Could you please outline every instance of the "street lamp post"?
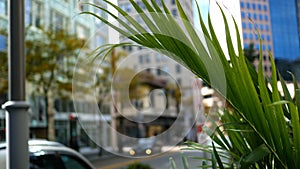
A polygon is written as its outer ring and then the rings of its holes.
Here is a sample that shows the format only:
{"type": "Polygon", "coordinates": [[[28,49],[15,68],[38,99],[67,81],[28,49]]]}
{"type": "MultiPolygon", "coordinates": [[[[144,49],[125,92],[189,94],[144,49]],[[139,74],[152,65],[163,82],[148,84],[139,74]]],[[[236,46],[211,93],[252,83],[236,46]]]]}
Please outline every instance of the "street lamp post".
{"type": "Polygon", "coordinates": [[[28,136],[29,132],[28,123],[28,115],[27,110],[30,106],[25,101],[25,62],[24,27],[24,0],[9,0],[8,6],[9,12],[9,47],[8,51],[9,57],[9,100],[1,107],[6,110],[6,119],[7,139],[6,137],[7,145],[7,155],[6,159],[7,165],[6,169],[18,169],[22,168],[27,169],[29,168],[28,143],[28,136]]]}

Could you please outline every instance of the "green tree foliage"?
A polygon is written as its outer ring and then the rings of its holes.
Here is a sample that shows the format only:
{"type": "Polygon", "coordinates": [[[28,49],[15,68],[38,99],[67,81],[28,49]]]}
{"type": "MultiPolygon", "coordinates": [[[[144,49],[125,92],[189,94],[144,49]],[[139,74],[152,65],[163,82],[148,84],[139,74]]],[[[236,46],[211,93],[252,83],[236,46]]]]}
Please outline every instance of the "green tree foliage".
{"type": "Polygon", "coordinates": [[[258,51],[255,50],[255,48],[254,43],[250,43],[250,45],[246,48],[244,50],[244,56],[248,59],[250,63],[253,63],[255,59],[258,59],[259,57],[258,51]]]}
{"type": "Polygon", "coordinates": [[[36,38],[31,40],[26,40],[26,77],[27,81],[28,81],[36,86],[38,90],[45,94],[51,90],[57,89],[57,94],[59,94],[63,97],[67,97],[63,92],[71,92],[71,80],[74,66],[75,66],[77,55],[79,51],[83,46],[85,41],[81,39],[79,39],[74,35],[68,34],[65,30],[54,31],[48,30],[50,31],[41,30],[40,38],[36,38]]]}
{"type": "Polygon", "coordinates": [[[38,37],[30,38],[30,31],[27,35],[28,40],[26,40],[26,78],[29,83],[31,83],[37,93],[45,97],[46,110],[48,126],[48,139],[54,140],[55,136],[54,129],[54,120],[53,101],[55,97],[64,98],[69,98],[72,90],[72,80],[73,70],[77,60],[77,56],[79,52],[82,48],[85,42],[83,39],[80,39],[64,30],[43,30],[41,29],[38,37]]]}
{"type": "Polygon", "coordinates": [[[6,94],[8,89],[8,67],[7,56],[7,52],[5,51],[0,51],[0,95],[6,94]]]}
{"type": "MultiPolygon", "coordinates": [[[[5,50],[0,50],[0,96],[2,96],[6,94],[8,89],[8,62],[7,51],[5,50]]],[[[7,35],[6,31],[2,30],[0,30],[0,35],[3,36],[7,36],[7,35]]]]}
{"type": "Polygon", "coordinates": [[[126,169],[152,169],[149,165],[136,162],[136,163],[131,164],[126,167],[126,169]]]}

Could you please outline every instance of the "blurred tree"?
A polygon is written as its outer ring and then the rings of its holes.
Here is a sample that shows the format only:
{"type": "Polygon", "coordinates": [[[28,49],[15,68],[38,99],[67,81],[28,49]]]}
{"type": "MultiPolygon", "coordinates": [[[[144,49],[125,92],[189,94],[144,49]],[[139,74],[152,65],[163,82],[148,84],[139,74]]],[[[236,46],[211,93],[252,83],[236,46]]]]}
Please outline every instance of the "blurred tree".
{"type": "MultiPolygon", "coordinates": [[[[7,100],[8,82],[8,60],[7,51],[5,50],[1,50],[0,48],[0,104],[2,104],[7,100]]],[[[3,30],[0,30],[0,36],[4,36],[7,37],[7,32],[3,30]]]]}
{"type": "Polygon", "coordinates": [[[245,57],[249,60],[249,62],[253,64],[254,61],[257,57],[258,59],[258,53],[255,48],[254,45],[254,43],[250,43],[250,45],[246,48],[244,49],[244,53],[245,57]]]}
{"type": "Polygon", "coordinates": [[[26,77],[27,81],[31,84],[34,89],[33,91],[40,95],[44,96],[45,102],[45,109],[47,124],[47,136],[49,140],[55,140],[54,119],[54,109],[53,102],[54,96],[69,97],[72,89],[72,77],[73,69],[75,65],[78,51],[83,47],[85,41],[76,37],[63,30],[56,31],[39,29],[40,30],[33,30],[29,28],[26,33],[26,77]]]}
{"type": "Polygon", "coordinates": [[[7,94],[8,88],[8,68],[7,59],[7,55],[6,51],[0,51],[0,96],[3,96],[7,94]]]}

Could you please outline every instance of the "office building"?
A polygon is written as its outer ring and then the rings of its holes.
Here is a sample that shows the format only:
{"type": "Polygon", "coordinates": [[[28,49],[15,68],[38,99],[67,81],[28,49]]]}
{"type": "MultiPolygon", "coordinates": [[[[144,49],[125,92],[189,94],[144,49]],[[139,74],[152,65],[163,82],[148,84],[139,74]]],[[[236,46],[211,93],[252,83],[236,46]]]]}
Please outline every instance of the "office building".
{"type": "MultiPolygon", "coordinates": [[[[258,56],[260,48],[259,34],[260,34],[262,42],[263,60],[263,68],[265,75],[270,76],[271,74],[271,65],[269,56],[269,52],[274,53],[273,39],[272,32],[271,18],[270,11],[269,0],[240,0],[240,4],[242,23],[242,33],[244,48],[248,48],[251,43],[255,45],[254,46],[258,56]]],[[[254,60],[254,65],[257,70],[258,63],[258,59],[254,60]]],[[[276,53],[275,56],[276,58],[276,53]]]]}
{"type": "Polygon", "coordinates": [[[274,53],[276,59],[286,59],[291,61],[295,60],[300,57],[299,30],[299,13],[297,13],[299,4],[299,0],[289,0],[285,1],[279,0],[269,0],[270,7],[270,11],[272,28],[274,53]]]}

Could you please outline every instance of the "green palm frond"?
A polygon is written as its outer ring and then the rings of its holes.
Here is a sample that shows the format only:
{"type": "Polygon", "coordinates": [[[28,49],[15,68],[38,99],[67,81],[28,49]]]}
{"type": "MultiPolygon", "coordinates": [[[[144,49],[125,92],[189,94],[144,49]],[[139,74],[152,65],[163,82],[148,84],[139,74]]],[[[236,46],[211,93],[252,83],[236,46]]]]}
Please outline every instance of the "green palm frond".
{"type": "MultiPolygon", "coordinates": [[[[276,71],[274,60],[271,55],[272,73],[272,77],[270,81],[265,78],[262,65],[262,50],[260,50],[260,59],[258,72],[256,72],[251,64],[245,58],[237,24],[233,19],[234,22],[236,39],[232,39],[232,34],[229,27],[227,19],[221,7],[222,17],[224,21],[228,54],[224,52],[217,37],[209,14],[208,22],[208,26],[205,25],[202,17],[200,16],[201,31],[196,30],[189,20],[182,7],[179,0],[176,1],[180,17],[176,18],[171,15],[169,10],[163,1],[161,1],[162,6],[157,5],[154,0],[148,1],[142,0],[146,8],[142,10],[135,1],[130,0],[131,4],[136,11],[138,16],[143,20],[143,24],[139,24],[134,18],[117,6],[113,4],[108,0],[103,0],[114,7],[119,13],[120,17],[103,8],[95,5],[92,5],[115,18],[119,25],[119,27],[109,22],[104,18],[92,12],[83,12],[83,14],[88,14],[94,16],[126,37],[131,41],[133,45],[138,45],[152,49],[161,53],[175,60],[187,68],[221,94],[233,107],[233,109],[224,110],[224,114],[221,117],[223,130],[219,126],[210,134],[214,142],[212,146],[208,147],[192,144],[190,144],[190,148],[211,153],[211,159],[203,160],[203,165],[207,165],[207,161],[211,163],[213,168],[300,168],[300,127],[299,120],[300,92],[295,81],[295,96],[291,96],[284,82],[279,75],[279,79],[283,87],[284,97],[278,92],[276,71]],[[234,48],[234,42],[237,42],[237,52],[234,48]],[[230,57],[230,62],[227,60],[226,55],[230,57]],[[268,86],[270,83],[271,89],[268,86]]],[[[171,160],[172,167],[176,168],[175,162],[171,160]]],[[[200,8],[197,4],[198,11],[200,15],[200,8]]],[[[184,157],[182,161],[186,161],[184,157]]]]}

